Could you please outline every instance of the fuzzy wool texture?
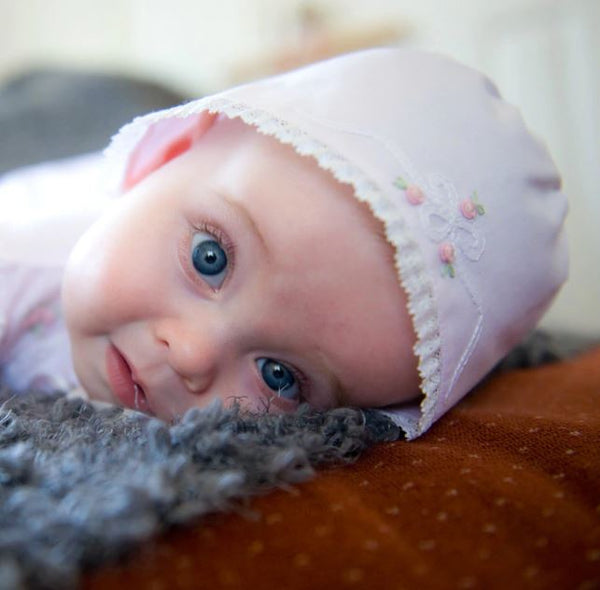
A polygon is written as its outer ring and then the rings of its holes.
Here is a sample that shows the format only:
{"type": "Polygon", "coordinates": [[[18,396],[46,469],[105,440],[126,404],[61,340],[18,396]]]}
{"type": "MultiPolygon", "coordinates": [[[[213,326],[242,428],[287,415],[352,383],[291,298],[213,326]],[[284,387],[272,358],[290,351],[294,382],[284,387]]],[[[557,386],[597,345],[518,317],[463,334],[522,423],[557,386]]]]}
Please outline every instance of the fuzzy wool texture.
{"type": "Polygon", "coordinates": [[[303,406],[296,413],[285,415],[250,415],[235,407],[227,410],[217,403],[204,410],[189,410],[181,420],[171,425],[145,415],[112,407],[99,408],[84,400],[36,393],[13,395],[7,390],[0,393],[0,588],[74,588],[84,570],[121,559],[146,540],[172,526],[196,520],[209,512],[243,509],[243,500],[274,488],[297,484],[313,477],[315,466],[354,461],[371,442],[398,437],[391,422],[376,413],[341,408],[320,413],[303,406]]]}

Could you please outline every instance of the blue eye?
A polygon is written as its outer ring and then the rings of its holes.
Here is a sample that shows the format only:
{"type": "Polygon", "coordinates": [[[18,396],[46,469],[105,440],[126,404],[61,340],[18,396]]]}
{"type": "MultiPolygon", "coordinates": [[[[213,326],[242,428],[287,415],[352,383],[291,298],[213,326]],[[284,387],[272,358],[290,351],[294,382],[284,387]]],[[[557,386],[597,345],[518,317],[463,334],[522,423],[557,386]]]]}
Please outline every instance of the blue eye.
{"type": "Polygon", "coordinates": [[[299,397],[299,388],[295,378],[291,371],[283,364],[275,360],[267,358],[261,358],[256,361],[263,379],[263,382],[280,397],[294,400],[299,397]]]}
{"type": "Polygon", "coordinates": [[[211,287],[219,288],[225,278],[228,261],[226,252],[215,238],[209,234],[202,232],[198,232],[193,235],[191,250],[191,257],[192,263],[195,269],[206,281],[211,287]]]}

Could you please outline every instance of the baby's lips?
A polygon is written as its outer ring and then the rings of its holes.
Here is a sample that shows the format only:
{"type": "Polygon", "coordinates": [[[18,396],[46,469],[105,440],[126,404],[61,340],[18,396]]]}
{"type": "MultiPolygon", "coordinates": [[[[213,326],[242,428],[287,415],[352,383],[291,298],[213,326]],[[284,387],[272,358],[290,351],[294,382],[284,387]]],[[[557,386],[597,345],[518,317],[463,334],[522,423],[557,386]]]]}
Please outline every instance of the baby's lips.
{"type": "Polygon", "coordinates": [[[105,357],[106,372],[108,383],[113,393],[122,405],[128,408],[148,413],[152,413],[147,397],[143,388],[137,381],[135,377],[135,370],[120,350],[111,343],[107,349],[105,357]]]}

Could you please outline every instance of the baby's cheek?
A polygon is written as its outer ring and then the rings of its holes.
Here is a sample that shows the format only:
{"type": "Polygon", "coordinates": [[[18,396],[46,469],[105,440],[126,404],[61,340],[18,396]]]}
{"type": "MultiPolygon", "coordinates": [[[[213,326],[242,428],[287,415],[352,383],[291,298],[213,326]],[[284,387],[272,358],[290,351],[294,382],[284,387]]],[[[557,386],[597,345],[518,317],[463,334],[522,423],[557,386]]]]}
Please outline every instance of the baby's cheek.
{"type": "Polygon", "coordinates": [[[391,350],[385,350],[385,346],[378,351],[375,347],[369,350],[363,349],[362,360],[346,367],[346,371],[339,375],[340,382],[347,384],[342,389],[340,397],[341,405],[347,405],[368,408],[399,404],[413,400],[419,396],[419,379],[417,367],[417,362],[409,342],[407,341],[405,350],[395,349],[394,354],[390,354],[391,350]]]}
{"type": "Polygon", "coordinates": [[[67,322],[69,326],[75,329],[85,329],[89,331],[103,331],[107,325],[117,320],[116,314],[123,301],[124,290],[119,287],[119,281],[106,256],[97,250],[92,242],[81,240],[70,256],[65,272],[62,291],[63,305],[67,322]]]}

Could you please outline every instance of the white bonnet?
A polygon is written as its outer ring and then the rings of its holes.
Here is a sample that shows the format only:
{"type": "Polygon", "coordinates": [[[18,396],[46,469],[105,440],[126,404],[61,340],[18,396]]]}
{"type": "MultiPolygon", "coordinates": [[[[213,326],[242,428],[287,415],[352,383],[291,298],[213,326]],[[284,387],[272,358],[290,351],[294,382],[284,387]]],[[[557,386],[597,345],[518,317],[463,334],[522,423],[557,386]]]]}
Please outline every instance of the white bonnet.
{"type": "Polygon", "coordinates": [[[118,178],[123,174],[129,155],[150,126],[166,117],[184,117],[207,110],[238,118],[294,148],[299,154],[312,156],[339,180],[353,185],[356,198],[366,202],[385,226],[388,239],[395,249],[399,280],[406,293],[417,339],[414,349],[417,356],[423,396],[420,401],[386,411],[411,439],[426,431],[432,423],[460,399],[537,323],[567,275],[567,253],[563,224],[567,207],[556,168],[543,145],[528,132],[517,110],[502,99],[493,84],[483,75],[450,59],[430,53],[400,49],[373,49],[328,60],[302,69],[238,87],[181,106],[140,117],[122,129],[106,151],[118,178]]]}

